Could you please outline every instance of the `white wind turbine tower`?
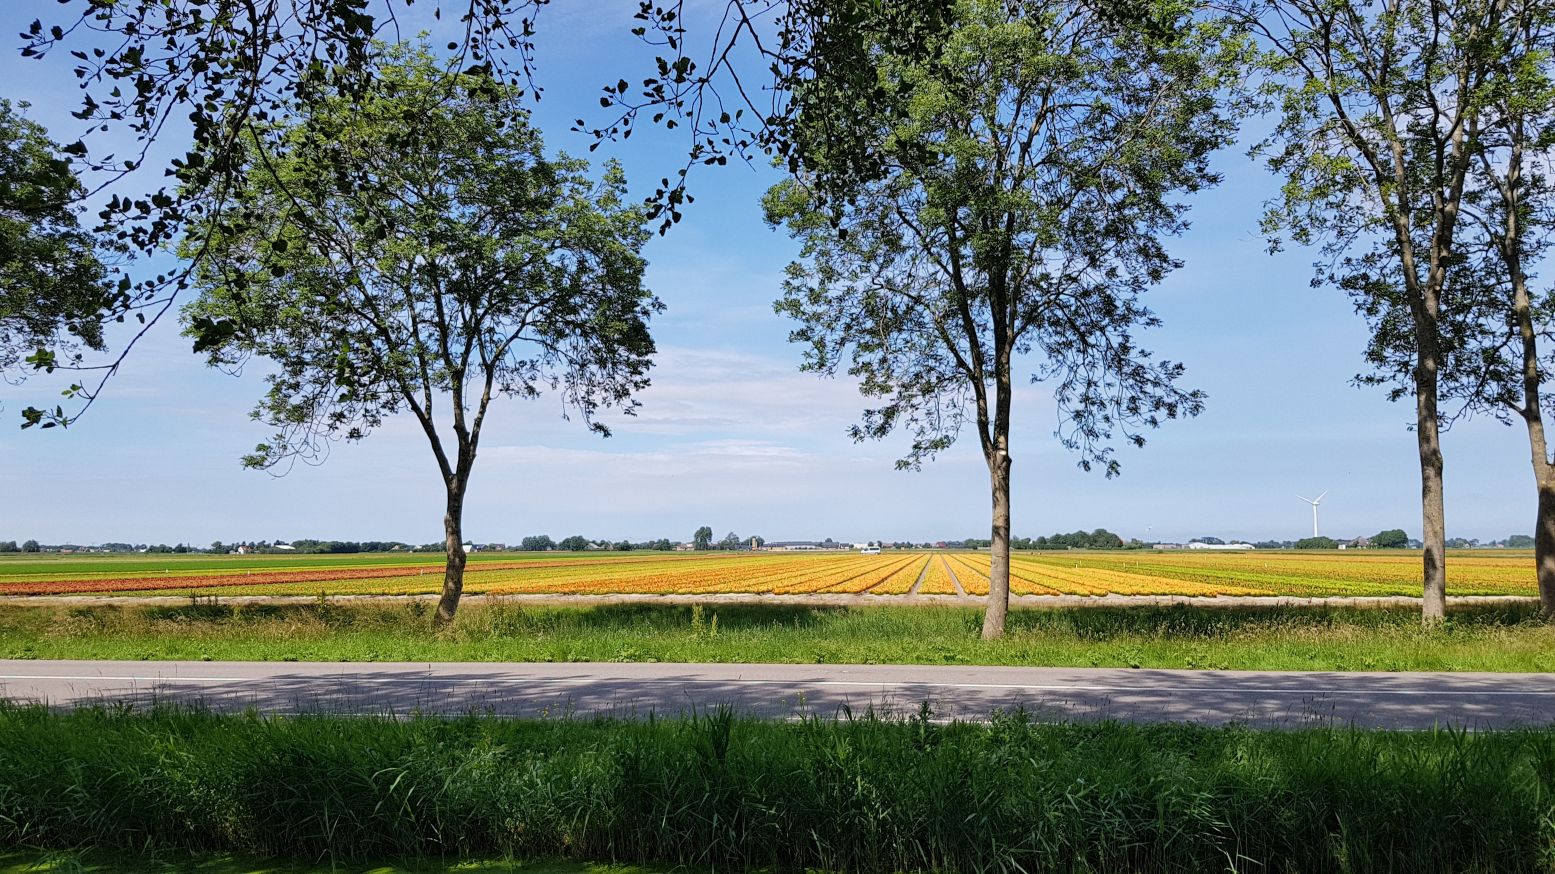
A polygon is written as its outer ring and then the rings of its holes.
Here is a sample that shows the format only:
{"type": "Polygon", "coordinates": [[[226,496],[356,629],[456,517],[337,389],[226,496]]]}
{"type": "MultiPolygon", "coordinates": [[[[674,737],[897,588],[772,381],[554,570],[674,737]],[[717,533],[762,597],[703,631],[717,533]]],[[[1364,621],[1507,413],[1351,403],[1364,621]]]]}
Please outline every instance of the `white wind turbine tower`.
{"type": "Polygon", "coordinates": [[[1315,499],[1308,499],[1302,496],[1296,495],[1299,499],[1312,505],[1313,519],[1313,537],[1319,537],[1318,512],[1318,506],[1326,495],[1326,490],[1315,499]]]}

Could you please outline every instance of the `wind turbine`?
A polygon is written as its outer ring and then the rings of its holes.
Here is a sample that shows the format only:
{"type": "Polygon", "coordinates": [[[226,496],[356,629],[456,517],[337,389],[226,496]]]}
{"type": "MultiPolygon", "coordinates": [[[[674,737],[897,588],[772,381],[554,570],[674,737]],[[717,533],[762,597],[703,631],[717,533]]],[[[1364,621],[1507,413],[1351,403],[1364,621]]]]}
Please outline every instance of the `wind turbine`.
{"type": "Polygon", "coordinates": [[[1302,496],[1296,495],[1299,499],[1312,505],[1313,519],[1313,537],[1319,537],[1318,514],[1318,506],[1326,495],[1326,490],[1315,499],[1308,499],[1302,496]]]}

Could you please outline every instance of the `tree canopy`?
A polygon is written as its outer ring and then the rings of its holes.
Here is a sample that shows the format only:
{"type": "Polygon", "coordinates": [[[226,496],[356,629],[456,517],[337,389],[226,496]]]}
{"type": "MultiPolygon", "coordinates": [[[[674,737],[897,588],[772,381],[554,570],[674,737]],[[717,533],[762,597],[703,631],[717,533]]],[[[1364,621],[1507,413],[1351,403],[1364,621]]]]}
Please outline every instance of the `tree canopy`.
{"type": "Polygon", "coordinates": [[[614,164],[595,182],[580,159],[548,157],[513,88],[480,73],[454,72],[420,49],[383,47],[366,93],[315,96],[301,120],[258,131],[246,141],[244,184],[186,236],[183,250],[202,249],[195,278],[202,295],[185,309],[185,321],[214,366],[236,370],[253,357],[270,361],[269,390],[253,414],[278,430],[243,461],[256,468],[324,460],[333,439],[360,440],[393,414],[409,411],[427,437],[449,497],[445,522],[449,567],[440,617],[451,618],[462,584],[461,519],[465,494],[490,403],[497,396],[533,398],[550,389],[593,430],[610,433],[595,413],[610,405],[631,413],[634,393],[646,386],[653,347],[647,323],[660,304],[642,285],[644,229],[641,207],[625,200],[623,174],[614,164]]]}
{"type": "MultiPolygon", "coordinates": [[[[81,349],[103,350],[103,314],[119,297],[119,290],[109,285],[108,248],[94,234],[80,226],[78,202],[84,191],[69,158],[40,125],[22,115],[26,108],[0,98],[0,375],[15,379],[23,375],[23,365],[43,370],[80,361],[81,349]]],[[[26,414],[26,425],[44,421],[45,411],[32,410],[26,414]]]]}
{"type": "Polygon", "coordinates": [[[523,537],[519,549],[523,551],[546,551],[556,548],[557,545],[549,535],[531,535],[523,537]]]}
{"type": "Polygon", "coordinates": [[[1407,533],[1402,529],[1385,529],[1369,538],[1372,546],[1379,548],[1407,548],[1409,540],[1407,533]]]}

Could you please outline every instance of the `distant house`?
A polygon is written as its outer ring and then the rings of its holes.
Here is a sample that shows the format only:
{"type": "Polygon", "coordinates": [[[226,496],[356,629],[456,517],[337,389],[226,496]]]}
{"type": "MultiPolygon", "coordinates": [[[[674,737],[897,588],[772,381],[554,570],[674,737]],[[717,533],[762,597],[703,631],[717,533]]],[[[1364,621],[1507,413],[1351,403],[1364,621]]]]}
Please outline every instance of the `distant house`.
{"type": "Polygon", "coordinates": [[[278,550],[289,551],[295,551],[296,547],[289,544],[276,544],[273,548],[278,550]]]}
{"type": "Polygon", "coordinates": [[[820,543],[812,541],[779,541],[775,542],[768,542],[765,546],[769,549],[785,551],[801,551],[816,550],[822,548],[820,543]]]}
{"type": "Polygon", "coordinates": [[[695,544],[688,542],[682,542],[674,546],[675,551],[695,551],[695,544]]]}
{"type": "Polygon", "coordinates": [[[1255,548],[1252,544],[1244,543],[1233,543],[1213,544],[1196,541],[1187,544],[1187,548],[1191,550],[1213,550],[1222,551],[1251,550],[1255,548]]]}

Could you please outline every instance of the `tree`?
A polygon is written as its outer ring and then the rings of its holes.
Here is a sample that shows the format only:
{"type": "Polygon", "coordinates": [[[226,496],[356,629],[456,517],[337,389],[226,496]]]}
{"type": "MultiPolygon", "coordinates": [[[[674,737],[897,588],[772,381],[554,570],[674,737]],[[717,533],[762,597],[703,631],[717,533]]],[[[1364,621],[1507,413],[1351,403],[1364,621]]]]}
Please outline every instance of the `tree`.
{"type": "Polygon", "coordinates": [[[41,550],[40,544],[35,539],[28,539],[22,544],[21,551],[24,553],[39,553],[41,550]]]}
{"type": "Polygon", "coordinates": [[[799,323],[790,338],[805,347],[803,369],[829,375],[844,366],[866,397],[880,399],[850,431],[855,439],[882,438],[901,426],[913,439],[898,468],[915,468],[951,445],[970,418],[990,473],[992,570],[984,637],[1002,635],[1009,593],[1012,396],[1018,358],[1035,356],[1032,381],[1049,383],[1062,417],[1061,441],[1079,453],[1082,468],[1119,472],[1110,446],[1115,436],[1143,446],[1143,431],[1201,410],[1203,394],[1177,387],[1184,368],[1139,348],[1134,333],[1158,323],[1139,295],[1177,266],[1159,240],[1186,227],[1179,196],[1215,183],[1207,157],[1234,133],[1217,100],[1233,51],[1214,24],[1188,25],[1161,40],[1113,25],[1079,2],[1040,4],[965,0],[954,5],[954,26],[925,45],[914,42],[899,52],[894,28],[860,26],[850,35],[873,64],[880,92],[854,106],[847,121],[798,90],[794,139],[838,144],[767,193],[766,216],[802,241],[801,260],[792,265],[777,310],[799,323]]]}
{"type": "Polygon", "coordinates": [[[1398,549],[1407,547],[1409,539],[1405,531],[1401,529],[1387,529],[1380,532],[1370,538],[1372,546],[1379,548],[1398,549]]]}
{"type": "Polygon", "coordinates": [[[220,554],[226,553],[229,549],[220,540],[212,542],[209,550],[211,553],[220,554]]]}
{"type": "Polygon", "coordinates": [[[535,536],[527,536],[522,539],[520,547],[521,551],[547,551],[555,548],[557,546],[549,535],[537,535],[535,536]]]}
{"type": "Polygon", "coordinates": [[[735,532],[731,531],[722,538],[716,546],[722,550],[735,550],[741,548],[743,541],[735,532]]]}
{"type": "Polygon", "coordinates": [[[1273,93],[1281,113],[1276,130],[1260,148],[1272,169],[1286,178],[1280,198],[1271,204],[1263,223],[1275,249],[1282,233],[1302,244],[1321,244],[1314,283],[1346,290],[1373,333],[1365,352],[1370,371],[1357,378],[1363,384],[1391,385],[1390,399],[1414,397],[1417,446],[1421,476],[1423,548],[1423,622],[1436,623],[1444,617],[1446,579],[1443,480],[1441,381],[1471,310],[1447,281],[1454,262],[1465,188],[1474,158],[1472,126],[1478,100],[1494,61],[1494,47],[1484,36],[1496,30],[1505,5],[1499,0],[1386,0],[1376,5],[1354,0],[1254,0],[1247,19],[1268,40],[1273,93]]]}
{"type": "Polygon", "coordinates": [[[1474,158],[1466,187],[1463,211],[1468,233],[1461,233],[1447,284],[1475,315],[1464,319],[1462,349],[1443,370],[1444,392],[1462,401],[1470,411],[1485,412],[1508,425],[1521,420],[1527,437],[1536,498],[1534,548],[1541,603],[1546,616],[1555,616],[1555,458],[1546,431],[1544,383],[1555,358],[1546,341],[1555,325],[1555,288],[1534,283],[1540,266],[1555,242],[1555,183],[1548,174],[1549,148],[1555,129],[1555,8],[1533,0],[1508,0],[1497,5],[1499,17],[1486,26],[1486,79],[1475,93],[1475,109],[1467,124],[1474,158]]]}
{"type": "Polygon", "coordinates": [[[1299,549],[1336,549],[1338,545],[1337,541],[1325,536],[1315,536],[1297,540],[1294,544],[1294,548],[1299,549]]]}
{"type": "Polygon", "coordinates": [[[16,541],[12,540],[0,541],[0,553],[17,553],[21,551],[16,541]]]}
{"type": "Polygon", "coordinates": [[[1522,534],[1514,534],[1508,536],[1505,541],[1506,548],[1527,549],[1536,547],[1535,538],[1522,534]]]}
{"type": "Polygon", "coordinates": [[[250,137],[244,186],[184,242],[206,250],[196,275],[202,296],[184,314],[213,366],[233,368],[256,356],[276,365],[255,415],[279,430],[244,461],[255,468],[322,459],[331,439],[360,440],[390,415],[409,409],[430,443],[446,492],[444,523],[447,563],[437,619],[451,622],[463,588],[463,507],[489,404],[496,395],[531,398],[550,388],[598,434],[610,432],[594,415],[603,406],[634,407],[633,393],[645,387],[653,346],[646,323],[659,304],[642,286],[642,210],[624,203],[625,179],[613,164],[596,184],[580,160],[547,157],[515,89],[478,72],[448,72],[424,51],[391,47],[370,60],[376,67],[366,93],[319,95],[305,118],[250,137]]]}
{"type": "MultiPolygon", "coordinates": [[[[104,349],[102,315],[118,294],[108,283],[108,267],[99,255],[106,247],[92,234],[80,227],[76,202],[86,193],[68,158],[40,125],[24,117],[11,102],[0,99],[0,374],[15,377],[24,358],[32,368],[48,370],[81,361],[81,348],[104,349]]],[[[45,421],[46,412],[30,409],[24,412],[24,428],[45,421]]]]}
{"type": "Polygon", "coordinates": [[[581,535],[573,535],[562,539],[558,545],[561,550],[568,551],[583,551],[588,549],[590,545],[590,541],[585,537],[581,535]]]}
{"type": "Polygon", "coordinates": [[[693,544],[695,549],[700,550],[708,550],[712,548],[713,530],[708,526],[701,526],[695,532],[693,538],[693,544]]]}

